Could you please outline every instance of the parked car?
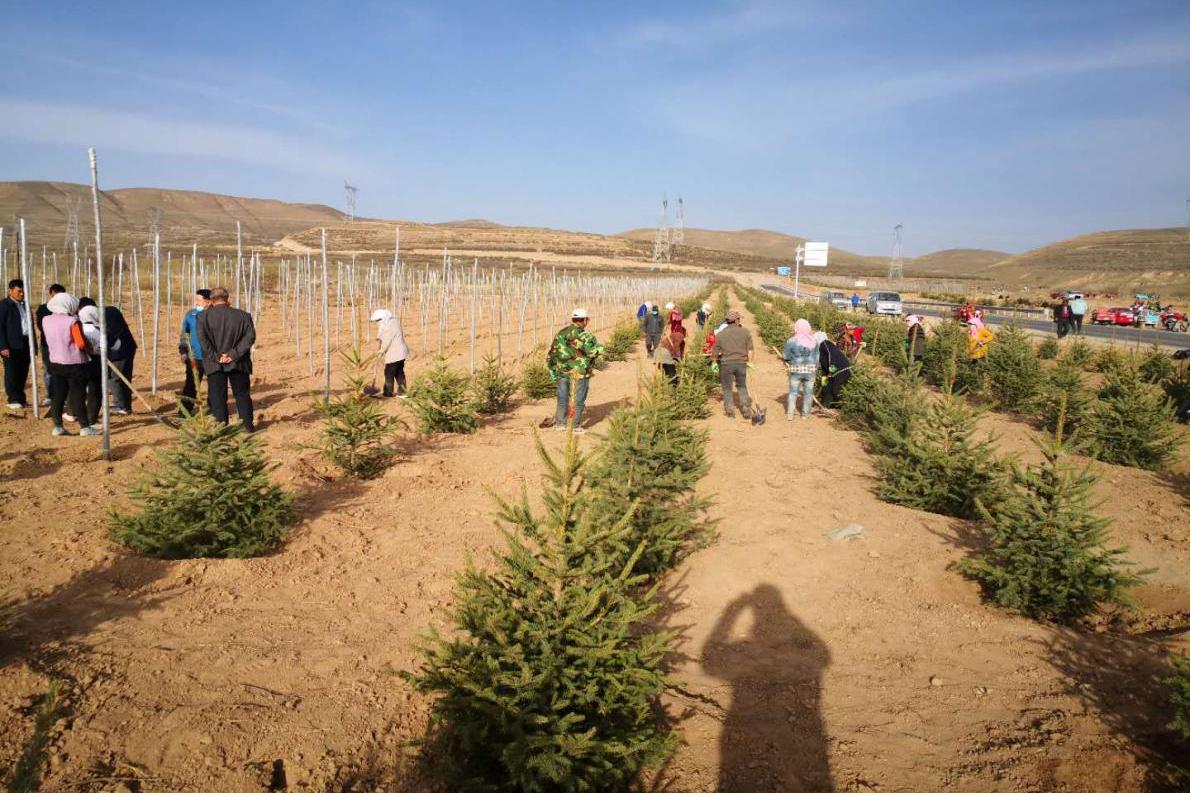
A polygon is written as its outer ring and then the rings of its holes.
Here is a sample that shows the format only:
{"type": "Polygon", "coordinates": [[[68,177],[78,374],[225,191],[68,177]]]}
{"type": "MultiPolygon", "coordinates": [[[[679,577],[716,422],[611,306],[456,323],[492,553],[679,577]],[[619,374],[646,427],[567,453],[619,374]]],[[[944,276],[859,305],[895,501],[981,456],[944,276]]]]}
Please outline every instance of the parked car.
{"type": "Polygon", "coordinates": [[[868,314],[900,316],[904,313],[901,295],[895,292],[873,292],[868,297],[866,305],[868,314]]]}
{"type": "Polygon", "coordinates": [[[1094,312],[1092,318],[1092,323],[1098,325],[1111,325],[1130,326],[1134,324],[1135,320],[1135,316],[1132,310],[1127,307],[1112,307],[1110,308],[1097,308],[1094,312]]]}
{"type": "Polygon", "coordinates": [[[1168,331],[1179,332],[1186,332],[1188,329],[1188,318],[1186,314],[1175,311],[1172,307],[1167,306],[1160,315],[1161,323],[1162,327],[1168,331]]]}
{"type": "Polygon", "coordinates": [[[847,312],[850,308],[850,302],[849,298],[845,293],[838,291],[827,291],[822,294],[821,298],[821,302],[825,301],[829,303],[838,310],[847,312]]]}

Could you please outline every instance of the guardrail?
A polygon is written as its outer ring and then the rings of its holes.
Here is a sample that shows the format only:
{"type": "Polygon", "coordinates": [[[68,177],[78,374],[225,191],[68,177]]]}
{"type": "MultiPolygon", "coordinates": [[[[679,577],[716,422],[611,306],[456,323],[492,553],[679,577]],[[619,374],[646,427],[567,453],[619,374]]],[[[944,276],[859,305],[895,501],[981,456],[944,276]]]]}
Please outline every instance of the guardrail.
{"type": "MultiPolygon", "coordinates": [[[[975,306],[983,311],[985,315],[1018,316],[1040,319],[1049,319],[1049,314],[1045,309],[1032,307],[992,306],[976,303],[975,306]]],[[[903,306],[949,309],[957,308],[963,304],[928,301],[903,300],[903,306]]]]}

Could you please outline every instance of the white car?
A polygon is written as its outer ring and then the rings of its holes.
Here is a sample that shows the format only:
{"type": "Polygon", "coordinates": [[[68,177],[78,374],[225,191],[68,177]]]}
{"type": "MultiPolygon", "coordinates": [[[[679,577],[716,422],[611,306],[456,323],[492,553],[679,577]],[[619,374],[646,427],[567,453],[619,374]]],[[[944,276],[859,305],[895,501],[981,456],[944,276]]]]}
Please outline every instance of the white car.
{"type": "Polygon", "coordinates": [[[903,312],[902,300],[900,294],[893,292],[873,292],[868,296],[866,306],[868,313],[882,315],[901,316],[903,312]]]}

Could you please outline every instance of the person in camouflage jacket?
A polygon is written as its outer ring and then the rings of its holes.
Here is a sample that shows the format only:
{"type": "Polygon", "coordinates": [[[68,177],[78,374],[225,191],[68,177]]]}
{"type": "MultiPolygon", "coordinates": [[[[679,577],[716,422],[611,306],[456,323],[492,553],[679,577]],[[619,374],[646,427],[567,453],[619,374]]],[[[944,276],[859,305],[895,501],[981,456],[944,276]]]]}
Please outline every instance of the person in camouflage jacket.
{"type": "Polygon", "coordinates": [[[547,366],[557,385],[557,406],[554,429],[565,430],[567,426],[567,416],[570,406],[572,380],[575,384],[573,425],[575,433],[585,432],[580,425],[591,378],[594,372],[595,362],[603,352],[603,347],[592,333],[587,330],[588,315],[585,309],[578,308],[572,313],[571,324],[557,333],[554,338],[547,357],[547,366]]]}

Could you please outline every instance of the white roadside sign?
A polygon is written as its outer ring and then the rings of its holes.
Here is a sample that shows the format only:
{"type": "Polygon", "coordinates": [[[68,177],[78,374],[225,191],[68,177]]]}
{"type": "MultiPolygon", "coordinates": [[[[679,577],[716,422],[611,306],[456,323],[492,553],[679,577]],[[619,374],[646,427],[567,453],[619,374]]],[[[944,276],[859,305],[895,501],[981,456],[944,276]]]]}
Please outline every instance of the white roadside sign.
{"type": "Polygon", "coordinates": [[[829,242],[811,242],[807,241],[804,246],[803,265],[810,267],[826,267],[828,263],[829,242]]]}

